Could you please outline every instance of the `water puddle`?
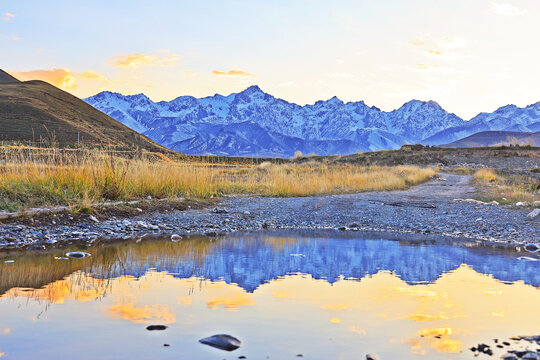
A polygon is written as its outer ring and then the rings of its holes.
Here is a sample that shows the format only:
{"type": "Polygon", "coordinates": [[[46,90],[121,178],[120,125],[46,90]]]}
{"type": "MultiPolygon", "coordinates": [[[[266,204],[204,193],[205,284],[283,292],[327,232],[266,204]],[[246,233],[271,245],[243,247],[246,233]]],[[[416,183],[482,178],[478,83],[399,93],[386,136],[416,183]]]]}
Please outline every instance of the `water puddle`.
{"type": "Polygon", "coordinates": [[[380,359],[472,359],[474,354],[468,349],[480,343],[489,343],[494,349],[494,357],[481,354],[478,358],[497,358],[504,351],[494,346],[493,339],[504,341],[516,335],[540,335],[540,261],[518,261],[519,253],[492,249],[360,238],[280,236],[265,234],[231,236],[220,239],[192,238],[174,242],[153,240],[70,250],[87,252],[90,256],[78,258],[65,257],[67,250],[8,258],[14,262],[0,262],[0,354],[7,359],[120,359],[237,359],[243,355],[248,359],[327,359],[363,359],[367,353],[377,354],[380,359]],[[230,352],[202,344],[197,341],[218,334],[228,334],[242,341],[240,348],[230,352]]]}

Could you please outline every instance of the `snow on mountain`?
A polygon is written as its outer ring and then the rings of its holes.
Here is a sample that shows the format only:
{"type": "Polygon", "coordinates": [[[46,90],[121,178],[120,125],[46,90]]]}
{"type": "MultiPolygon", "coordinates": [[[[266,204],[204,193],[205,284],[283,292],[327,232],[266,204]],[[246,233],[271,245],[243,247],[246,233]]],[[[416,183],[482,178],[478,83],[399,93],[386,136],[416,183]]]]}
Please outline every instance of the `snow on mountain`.
{"type": "Polygon", "coordinates": [[[174,150],[190,154],[213,154],[236,156],[270,156],[291,157],[297,149],[304,153],[329,154],[340,154],[398,148],[405,143],[445,144],[479,131],[494,130],[532,131],[540,122],[540,102],[523,109],[512,105],[504,107],[491,114],[482,113],[468,123],[441,108],[436,102],[413,100],[388,113],[367,105],[362,101],[345,103],[336,97],[310,105],[300,106],[272,96],[264,92],[257,86],[251,86],[241,92],[224,96],[219,94],[201,99],[190,96],[182,96],[170,101],[153,102],[143,94],[128,96],[110,92],[103,92],[84,100],[88,103],[131,128],[174,150]]]}

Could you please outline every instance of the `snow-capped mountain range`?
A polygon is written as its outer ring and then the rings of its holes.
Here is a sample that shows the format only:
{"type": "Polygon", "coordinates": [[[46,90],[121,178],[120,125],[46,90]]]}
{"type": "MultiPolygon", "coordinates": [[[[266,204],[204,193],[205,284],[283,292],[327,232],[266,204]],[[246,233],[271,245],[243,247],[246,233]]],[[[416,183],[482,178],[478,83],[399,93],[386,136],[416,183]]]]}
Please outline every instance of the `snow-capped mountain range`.
{"type": "Polygon", "coordinates": [[[182,96],[168,102],[153,102],[143,94],[127,96],[106,91],[85,99],[86,102],[136,131],[169,148],[187,154],[209,155],[290,157],[298,150],[305,154],[315,153],[320,155],[341,154],[398,148],[402,145],[421,143],[433,145],[446,144],[477,132],[489,130],[526,131],[538,131],[540,127],[540,102],[524,108],[510,105],[501,108],[490,114],[484,112],[467,122],[452,113],[448,113],[435,102],[411,100],[398,109],[388,112],[366,105],[363,101],[344,103],[336,97],[310,105],[301,106],[272,96],[264,92],[257,86],[251,86],[243,91],[226,96],[218,95],[199,99],[191,96],[182,96]]]}

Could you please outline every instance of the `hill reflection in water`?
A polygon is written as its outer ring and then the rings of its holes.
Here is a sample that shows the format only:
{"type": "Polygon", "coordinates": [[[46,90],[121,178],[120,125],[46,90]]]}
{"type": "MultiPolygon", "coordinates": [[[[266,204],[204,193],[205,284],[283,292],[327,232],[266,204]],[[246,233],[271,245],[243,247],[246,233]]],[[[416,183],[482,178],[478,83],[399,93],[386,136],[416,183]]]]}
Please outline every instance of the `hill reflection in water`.
{"type": "Polygon", "coordinates": [[[386,240],[238,236],[217,240],[195,239],[177,243],[158,241],[115,245],[91,250],[92,257],[81,260],[58,261],[50,254],[15,259],[15,264],[0,264],[0,284],[4,292],[0,301],[0,352],[15,358],[34,358],[35,353],[65,358],[84,349],[79,358],[177,358],[181,355],[194,359],[222,359],[224,354],[197,344],[197,338],[225,331],[241,338],[245,345],[232,356],[291,358],[301,352],[309,359],[357,359],[359,353],[376,352],[383,358],[413,359],[428,353],[430,359],[452,359],[471,358],[466,348],[481,341],[539,332],[540,303],[540,262],[524,262],[516,259],[516,253],[443,245],[421,245],[386,240]],[[145,332],[145,324],[168,324],[170,328],[158,334],[145,332]],[[171,343],[171,348],[163,348],[162,343],[171,343]]]}

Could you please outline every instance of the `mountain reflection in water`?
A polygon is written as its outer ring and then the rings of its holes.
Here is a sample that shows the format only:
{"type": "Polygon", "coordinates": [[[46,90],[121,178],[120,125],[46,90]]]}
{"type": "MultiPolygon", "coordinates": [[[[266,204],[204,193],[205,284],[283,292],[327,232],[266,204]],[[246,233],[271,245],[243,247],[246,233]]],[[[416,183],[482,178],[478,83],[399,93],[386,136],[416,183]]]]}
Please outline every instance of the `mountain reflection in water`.
{"type": "Polygon", "coordinates": [[[232,359],[242,355],[252,358],[291,359],[301,352],[306,359],[357,359],[370,352],[379,354],[380,358],[414,359],[426,355],[431,359],[468,359],[472,355],[467,349],[471,345],[497,338],[540,333],[540,290],[540,262],[517,261],[516,254],[494,250],[444,245],[423,245],[384,240],[255,236],[233,236],[218,240],[194,239],[181,242],[154,241],[90,248],[91,257],[79,260],[53,260],[62,253],[20,257],[13,264],[0,263],[0,353],[9,358],[73,358],[147,358],[232,359]],[[229,333],[241,339],[244,346],[230,354],[198,344],[197,339],[217,333],[229,333]],[[159,332],[147,332],[144,324],[167,324],[169,329],[159,332]]]}

